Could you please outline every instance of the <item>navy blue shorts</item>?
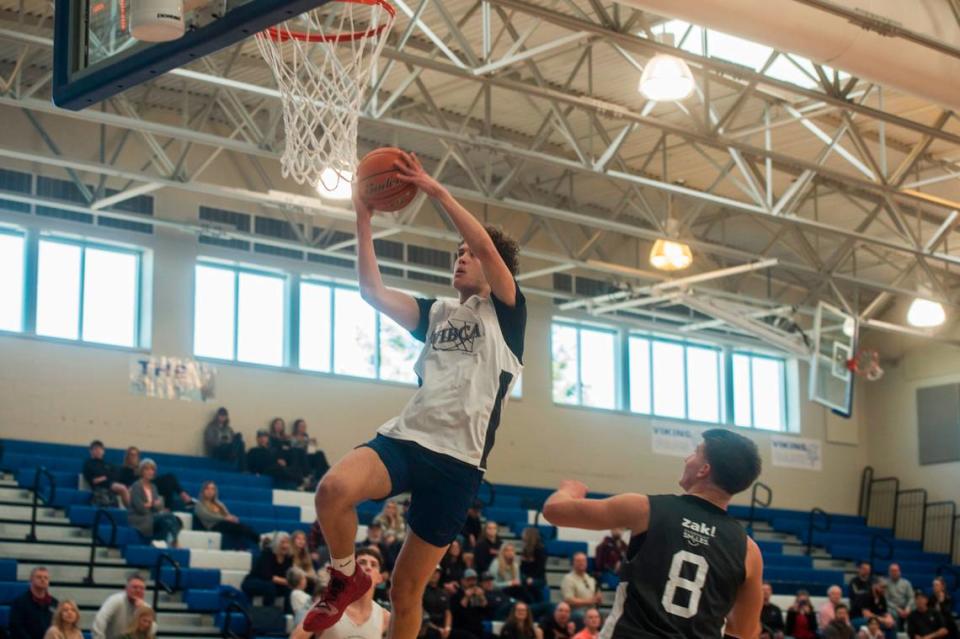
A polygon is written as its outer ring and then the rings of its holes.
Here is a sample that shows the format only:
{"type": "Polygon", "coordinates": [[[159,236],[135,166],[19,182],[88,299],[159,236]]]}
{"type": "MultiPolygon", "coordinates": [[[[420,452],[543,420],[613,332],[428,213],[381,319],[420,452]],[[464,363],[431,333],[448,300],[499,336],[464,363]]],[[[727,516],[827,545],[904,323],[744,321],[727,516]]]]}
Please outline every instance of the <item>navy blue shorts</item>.
{"type": "Polygon", "coordinates": [[[389,473],[392,485],[390,496],[410,491],[411,501],[406,516],[409,527],[416,535],[432,545],[445,548],[460,534],[466,519],[467,511],[476,497],[483,474],[479,469],[457,459],[431,451],[413,442],[391,438],[378,434],[374,439],[362,445],[371,448],[378,454],[389,473]]]}

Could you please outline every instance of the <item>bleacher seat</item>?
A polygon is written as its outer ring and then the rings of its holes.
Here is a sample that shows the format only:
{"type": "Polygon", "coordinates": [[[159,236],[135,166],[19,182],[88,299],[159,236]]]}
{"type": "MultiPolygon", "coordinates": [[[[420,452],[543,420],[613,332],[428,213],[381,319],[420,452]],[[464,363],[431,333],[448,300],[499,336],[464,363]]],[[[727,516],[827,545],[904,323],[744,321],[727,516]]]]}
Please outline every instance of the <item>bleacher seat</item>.
{"type": "Polygon", "coordinates": [[[545,542],[545,549],[548,556],[570,557],[577,552],[582,552],[587,553],[588,547],[585,542],[575,541],[564,541],[555,539],[545,542]]]}
{"type": "Polygon", "coordinates": [[[17,575],[17,561],[13,559],[0,559],[0,582],[16,581],[17,575]]]}
{"type": "Polygon", "coordinates": [[[10,616],[10,607],[5,605],[0,605],[0,628],[5,628],[9,626],[10,616]]]}
{"type": "Polygon", "coordinates": [[[0,604],[9,604],[24,592],[28,590],[29,586],[29,582],[22,582],[12,581],[10,582],[0,582],[0,604]]]}

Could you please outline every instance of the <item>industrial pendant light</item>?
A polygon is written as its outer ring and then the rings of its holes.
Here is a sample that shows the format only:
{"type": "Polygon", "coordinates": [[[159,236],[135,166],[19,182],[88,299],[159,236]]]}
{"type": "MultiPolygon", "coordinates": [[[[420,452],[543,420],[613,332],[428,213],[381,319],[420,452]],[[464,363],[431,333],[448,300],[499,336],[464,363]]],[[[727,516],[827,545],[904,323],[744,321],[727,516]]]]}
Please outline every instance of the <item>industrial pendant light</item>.
{"type": "Polygon", "coordinates": [[[907,315],[907,322],[912,326],[920,328],[933,328],[942,325],[945,321],[946,317],[944,308],[940,303],[923,297],[916,297],[910,305],[907,315]]]}
{"type": "MultiPolygon", "coordinates": [[[[694,91],[695,83],[691,70],[685,61],[675,56],[663,53],[659,53],[649,60],[642,73],[639,84],[639,90],[647,99],[658,102],[684,100],[694,91]]],[[[674,46],[673,34],[665,34],[657,37],[658,41],[669,46],[674,46]]]]}
{"type": "Polygon", "coordinates": [[[688,268],[692,263],[693,258],[691,250],[687,244],[675,240],[679,232],[679,225],[675,219],[671,218],[667,220],[666,228],[668,237],[656,240],[650,253],[650,264],[655,268],[666,271],[676,271],[688,268]]]}

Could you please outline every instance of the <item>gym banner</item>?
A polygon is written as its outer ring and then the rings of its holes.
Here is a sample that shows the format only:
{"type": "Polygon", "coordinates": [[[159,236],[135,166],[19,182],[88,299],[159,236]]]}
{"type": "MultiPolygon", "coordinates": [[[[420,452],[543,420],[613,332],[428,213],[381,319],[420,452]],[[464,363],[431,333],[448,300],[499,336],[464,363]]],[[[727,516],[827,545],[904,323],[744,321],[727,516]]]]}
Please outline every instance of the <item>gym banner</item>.
{"type": "Polygon", "coordinates": [[[701,439],[701,430],[685,426],[664,424],[654,424],[652,428],[652,449],[655,454],[659,454],[680,457],[686,457],[694,452],[701,439]]]}
{"type": "Polygon", "coordinates": [[[216,369],[212,365],[189,358],[172,357],[152,355],[133,355],[130,360],[130,393],[147,397],[191,401],[211,401],[215,399],[216,369]]]}
{"type": "Polygon", "coordinates": [[[782,467],[795,468],[818,471],[822,471],[822,442],[818,440],[772,435],[770,439],[772,465],[782,467]]]}

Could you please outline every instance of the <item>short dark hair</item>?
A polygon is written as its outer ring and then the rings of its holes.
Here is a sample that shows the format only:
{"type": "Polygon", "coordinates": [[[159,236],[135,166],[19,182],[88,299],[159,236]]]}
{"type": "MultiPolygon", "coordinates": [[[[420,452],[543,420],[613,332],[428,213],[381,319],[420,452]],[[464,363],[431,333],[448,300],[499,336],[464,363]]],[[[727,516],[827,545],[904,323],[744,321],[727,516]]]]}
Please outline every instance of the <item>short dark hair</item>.
{"type": "Polygon", "coordinates": [[[90,444],[89,447],[91,449],[95,447],[105,448],[104,447],[104,445],[102,441],[98,439],[94,439],[90,444]]]}
{"type": "Polygon", "coordinates": [[[358,559],[362,556],[368,556],[377,560],[379,568],[383,569],[384,565],[383,557],[380,551],[374,546],[365,546],[356,551],[356,558],[358,559]]]}
{"type": "Polygon", "coordinates": [[[919,598],[922,597],[926,599],[930,599],[929,598],[925,591],[919,589],[915,591],[915,598],[919,598]]]}
{"type": "MultiPolygon", "coordinates": [[[[490,225],[484,225],[484,228],[494,244],[498,253],[510,271],[512,275],[516,276],[519,268],[519,259],[518,257],[520,249],[518,242],[498,227],[490,225]]],[[[461,240],[460,245],[466,243],[461,240]]]]}
{"type": "Polygon", "coordinates": [[[726,429],[716,428],[703,432],[704,454],[711,467],[711,478],[714,484],[731,495],[741,492],[750,486],[760,474],[762,465],[757,446],[752,440],[726,429]]]}
{"type": "Polygon", "coordinates": [[[845,604],[843,603],[839,603],[834,606],[834,612],[838,611],[842,609],[847,610],[849,611],[849,607],[845,604]]]}

